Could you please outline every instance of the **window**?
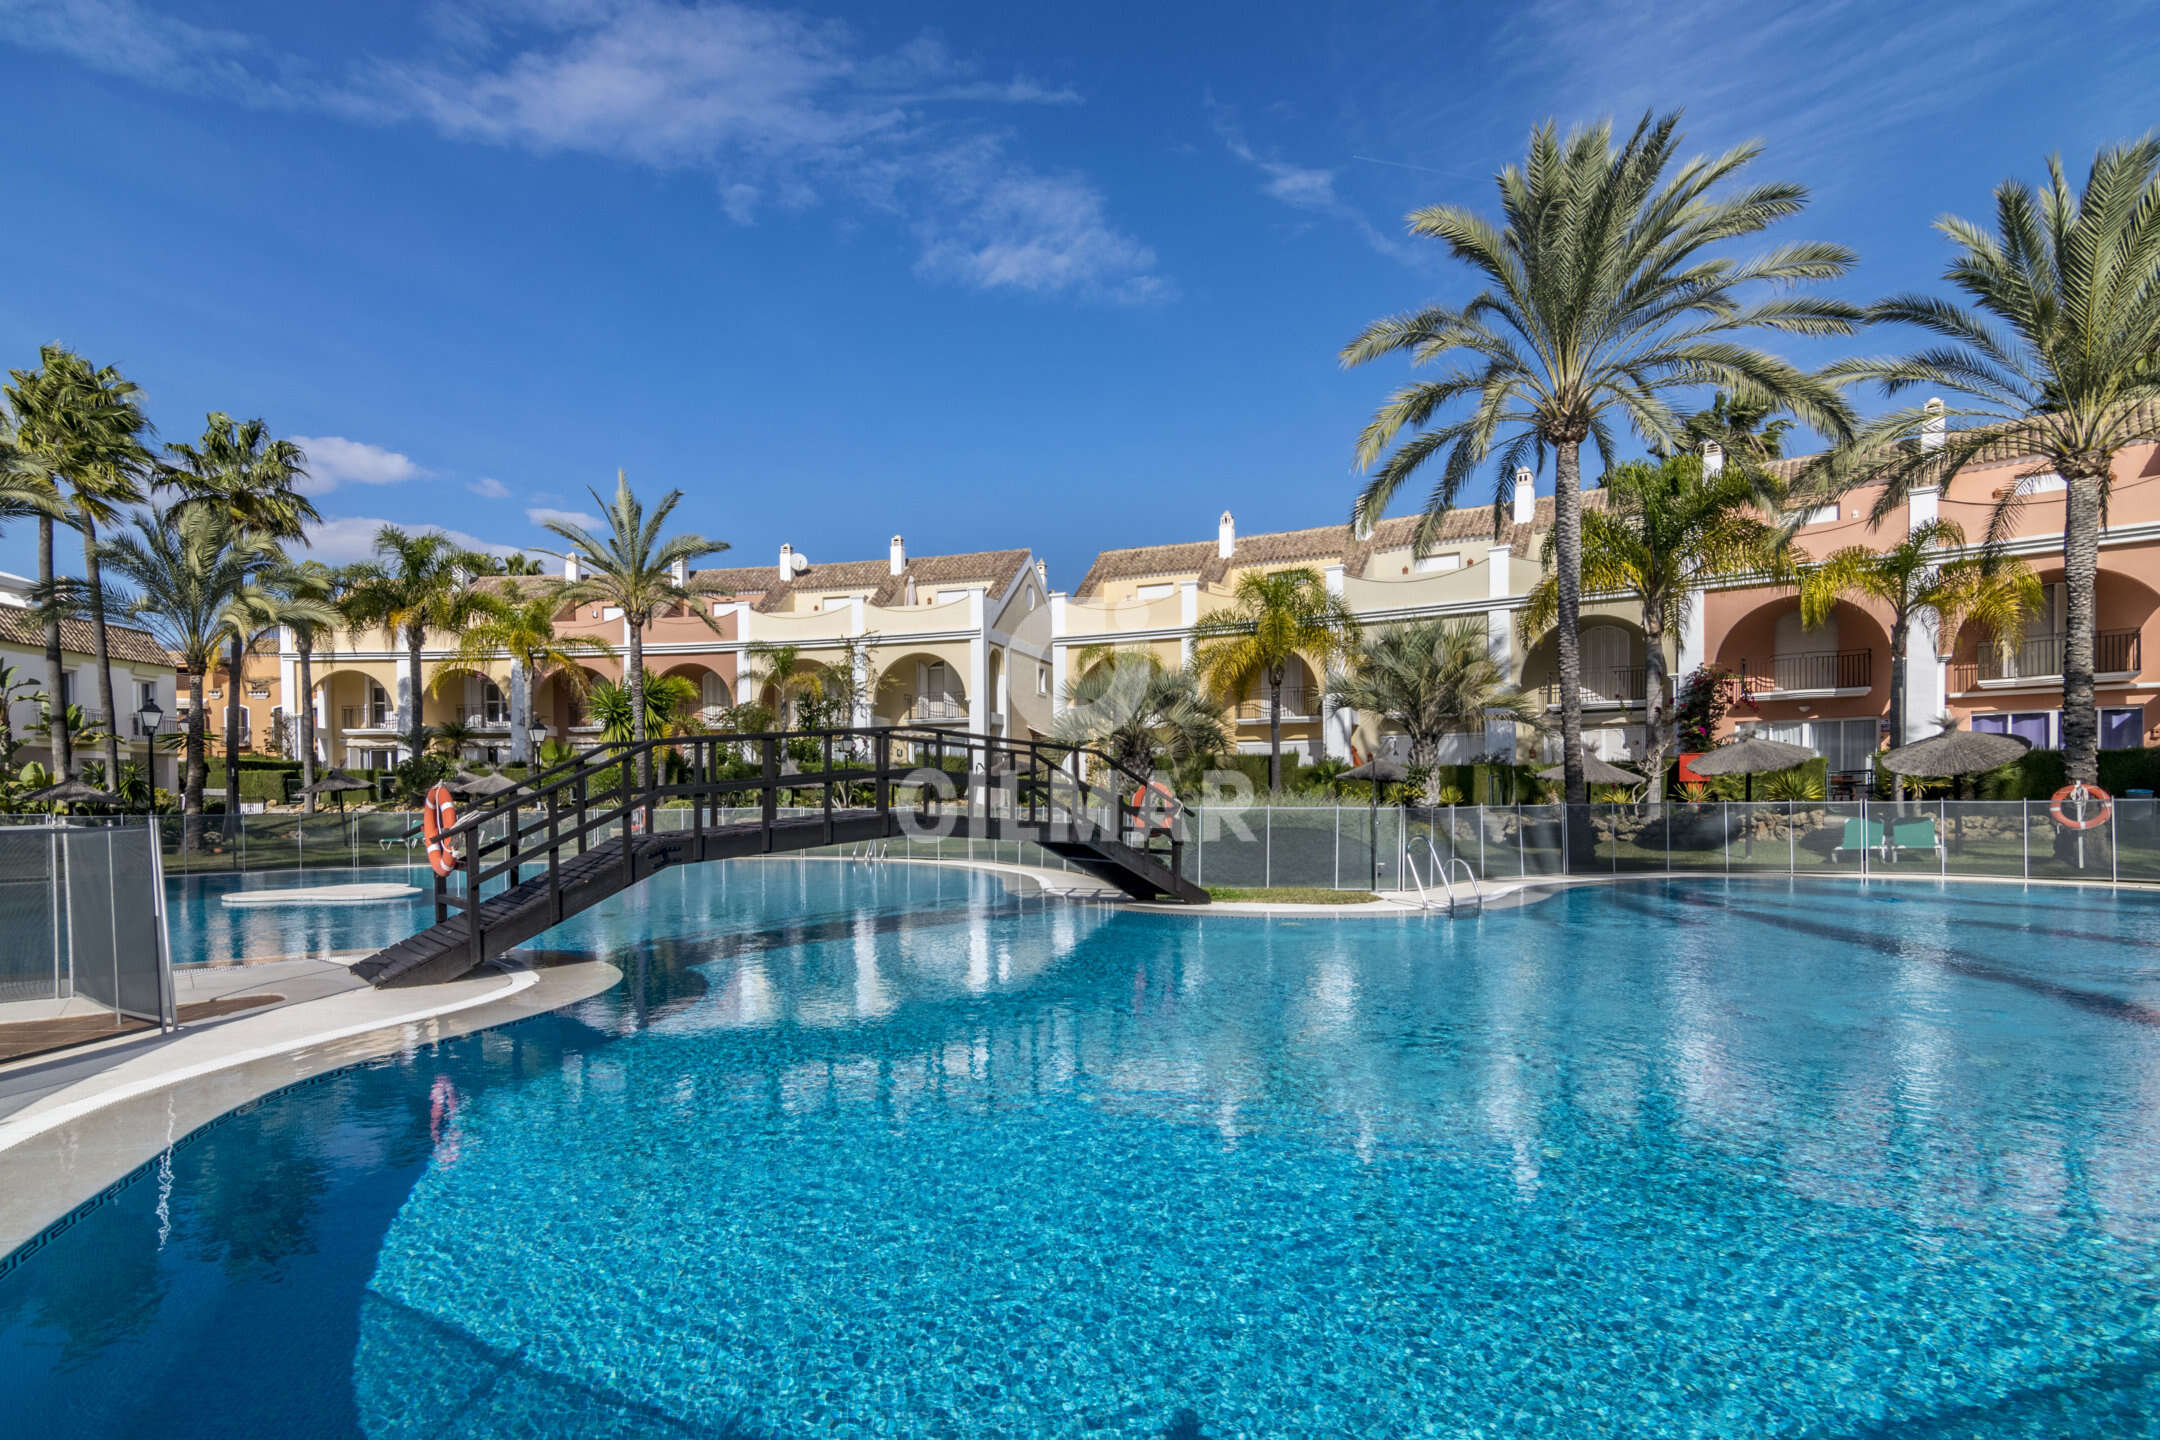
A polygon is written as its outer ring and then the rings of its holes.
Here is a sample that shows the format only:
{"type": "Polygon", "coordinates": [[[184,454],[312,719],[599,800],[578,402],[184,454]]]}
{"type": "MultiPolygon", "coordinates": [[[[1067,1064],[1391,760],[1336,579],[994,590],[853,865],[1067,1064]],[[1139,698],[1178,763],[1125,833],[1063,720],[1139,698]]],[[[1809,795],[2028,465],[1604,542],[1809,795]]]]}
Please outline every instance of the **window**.
{"type": "Polygon", "coordinates": [[[1051,676],[1051,668],[1046,665],[1039,665],[1038,670],[1038,677],[1037,692],[1038,696],[1048,696],[1050,692],[1051,676]]]}
{"type": "Polygon", "coordinates": [[[2059,712],[2051,710],[1973,716],[1972,729],[1980,733],[2010,734],[2027,740],[2035,748],[2052,748],[2056,742],[2059,712]]]}
{"type": "Polygon", "coordinates": [[[63,708],[74,703],[74,684],[72,672],[62,670],[60,674],[60,700],[63,708]]]}
{"type": "Polygon", "coordinates": [[[603,609],[599,618],[606,620],[621,620],[623,612],[620,607],[614,606],[608,606],[603,609]]]}
{"type": "Polygon", "coordinates": [[[1037,608],[1038,596],[1031,587],[1026,593],[1027,604],[1027,608],[1031,613],[1037,608]]]}
{"type": "Polygon", "coordinates": [[[2141,747],[2144,732],[2143,711],[2137,708],[2107,708],[2099,711],[2100,735],[2099,744],[2102,749],[2132,749],[2141,747]]]}
{"type": "Polygon", "coordinates": [[[157,683],[153,681],[138,681],[138,698],[137,709],[139,710],[155,703],[157,696],[157,683]]]}
{"type": "Polygon", "coordinates": [[[1459,554],[1444,554],[1424,557],[1416,562],[1415,568],[1418,573],[1428,573],[1454,571],[1461,568],[1462,558],[1459,554]]]}
{"type": "Polygon", "coordinates": [[[949,589],[938,591],[937,596],[937,603],[947,603],[966,600],[971,592],[966,589],[949,589]]]}
{"type": "Polygon", "coordinates": [[[1175,593],[1175,583],[1142,584],[1136,588],[1135,596],[1137,600],[1144,602],[1168,597],[1175,593]]]}
{"type": "Polygon", "coordinates": [[[270,697],[271,687],[268,683],[258,682],[248,682],[247,689],[247,696],[251,699],[266,699],[270,697]]]}
{"type": "Polygon", "coordinates": [[[1840,518],[1838,505],[1833,503],[1808,508],[1786,516],[1788,523],[1797,520],[1799,525],[1806,526],[1833,523],[1840,518]]]}
{"type": "Polygon", "coordinates": [[[507,701],[499,686],[491,679],[483,677],[481,681],[481,703],[482,723],[489,725],[507,725],[509,721],[509,709],[507,701]]]}
{"type": "Polygon", "coordinates": [[[1874,716],[1850,719],[1776,723],[1762,727],[1768,738],[1806,747],[1822,755],[1829,773],[1859,772],[1869,768],[1881,733],[1881,721],[1874,716]]]}
{"type": "Polygon", "coordinates": [[[2023,477],[2016,484],[2017,493],[2021,495],[2030,495],[2065,491],[2066,483],[2062,476],[2056,473],[2050,472],[2042,474],[2023,477]]]}

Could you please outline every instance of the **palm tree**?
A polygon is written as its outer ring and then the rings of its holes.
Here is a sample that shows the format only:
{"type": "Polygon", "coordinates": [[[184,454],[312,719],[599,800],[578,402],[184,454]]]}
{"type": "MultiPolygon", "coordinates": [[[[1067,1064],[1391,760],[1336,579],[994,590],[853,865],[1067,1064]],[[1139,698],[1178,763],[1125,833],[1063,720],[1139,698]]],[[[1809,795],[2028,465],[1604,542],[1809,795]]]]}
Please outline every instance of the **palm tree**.
{"type": "MultiPolygon", "coordinates": [[[[56,519],[72,525],[83,535],[86,571],[78,596],[92,621],[100,703],[106,716],[106,774],[118,774],[119,752],[96,525],[114,521],[118,506],[141,502],[150,458],[140,439],[149,427],[138,402],[139,390],[110,367],[94,369],[82,357],[57,345],[42,346],[38,370],[12,372],[6,395],[14,415],[14,441],[20,465],[37,473],[47,505],[38,505],[41,604],[45,612],[47,661],[56,695],[62,666],[60,627],[63,589],[53,569],[53,529],[56,519]]],[[[53,750],[56,768],[64,777],[73,773],[73,745],[65,706],[56,706],[53,750]]]]}
{"type": "Polygon", "coordinates": [[[1510,683],[1505,666],[1495,659],[1483,621],[1434,619],[1384,628],[1359,651],[1355,666],[1337,670],[1329,685],[1335,703],[1393,722],[1407,737],[1410,769],[1424,771],[1424,804],[1439,805],[1442,787],[1437,763],[1440,745],[1450,734],[1483,733],[1495,719],[1542,731],[1545,719],[1528,691],[1510,683]]]}
{"type": "Polygon", "coordinates": [[[1147,775],[1160,755],[1177,772],[1200,770],[1232,749],[1234,742],[1217,706],[1206,694],[1197,673],[1190,669],[1168,670],[1147,652],[1082,653],[1083,674],[1067,685],[1052,736],[1061,744],[1098,750],[1129,774],[1147,775]]]}
{"type": "Polygon", "coordinates": [[[423,713],[423,653],[433,633],[461,633],[482,613],[478,593],[467,582],[472,556],[440,532],[409,533],[387,524],[376,533],[374,559],[349,568],[346,595],[340,607],[349,633],[356,639],[370,629],[380,629],[403,641],[407,651],[409,711],[405,716],[409,753],[415,760],[426,754],[427,744],[423,713]]]}
{"type": "Polygon", "coordinates": [[[201,814],[205,769],[204,680],[231,634],[231,606],[250,586],[265,554],[274,552],[274,541],[238,530],[214,510],[176,506],[138,519],[131,531],[106,540],[102,560],[135,591],[128,612],[176,656],[188,686],[182,789],[183,814],[201,814]]]}
{"type": "Polygon", "coordinates": [[[2035,574],[2023,562],[1985,550],[1965,556],[1966,535],[1954,521],[1937,520],[1914,527],[1900,544],[1882,552],[1860,544],[1838,550],[1800,572],[1798,586],[1802,625],[1810,629],[1822,626],[1842,599],[1861,598],[1879,601],[1892,613],[1890,713],[1892,744],[1905,743],[1905,681],[1911,624],[1920,610],[1933,610],[1939,618],[1939,634],[1950,639],[1966,624],[1998,636],[2012,633],[2042,601],[2043,593],[2035,574]]]}
{"type": "Polygon", "coordinates": [[[487,676],[487,663],[505,655],[512,662],[513,720],[512,760],[525,760],[534,689],[541,677],[555,673],[578,698],[586,694],[585,672],[577,657],[613,655],[610,647],[592,636],[557,634],[554,621],[563,605],[559,585],[543,584],[529,589],[513,585],[500,592],[476,591],[477,616],[463,628],[456,654],[437,668],[435,686],[471,675],[487,676]]]}
{"type": "Polygon", "coordinates": [[[1266,573],[1248,570],[1239,576],[1230,605],[1201,619],[1193,629],[1195,669],[1202,680],[1225,706],[1233,706],[1251,685],[1262,682],[1268,691],[1270,738],[1269,789],[1280,788],[1281,689],[1292,662],[1303,657],[1321,675],[1356,649],[1359,629],[1355,616],[1341,598],[1328,592],[1320,572],[1305,567],[1266,573]]]}
{"type": "MultiPolygon", "coordinates": [[[[695,560],[726,549],[726,543],[695,534],[662,538],[666,519],[684,496],[680,489],[667,492],[648,516],[620,470],[613,500],[602,501],[597,492],[588,490],[603,510],[608,531],[603,538],[569,521],[549,521],[545,527],[569,543],[582,577],[566,584],[559,597],[563,604],[599,603],[620,609],[629,637],[626,677],[632,696],[633,739],[641,743],[647,738],[643,631],[663,611],[682,606],[716,633],[721,631],[708,605],[698,603],[699,597],[721,593],[722,587],[713,579],[689,573],[695,560]]],[[[651,783],[650,756],[640,762],[643,783],[651,783]]]]}
{"type": "Polygon", "coordinates": [[[430,743],[440,748],[443,754],[453,762],[462,763],[468,748],[479,741],[479,733],[469,722],[454,717],[443,720],[431,728],[430,743]]]}
{"type": "Polygon", "coordinates": [[[1685,451],[1699,453],[1705,442],[1715,442],[1728,456],[1742,464],[1759,466],[1762,462],[1783,457],[1783,437],[1792,427],[1791,420],[1773,417],[1773,407],[1736,400],[1720,389],[1710,406],[1686,416],[1682,431],[1685,451]]]}
{"type": "MultiPolygon", "coordinates": [[[[1623,593],[1636,601],[1645,638],[1647,771],[1653,797],[1661,794],[1673,718],[1665,638],[1682,630],[1704,580],[1750,572],[1775,577],[1788,573],[1786,534],[1766,516],[1760,495],[1769,482],[1738,465],[1708,476],[1699,456],[1683,454],[1654,465],[1635,461],[1620,466],[1605,479],[1606,506],[1583,513],[1581,581],[1591,593],[1623,593]]],[[[1546,539],[1547,576],[1530,593],[1520,621],[1526,635],[1541,634],[1552,626],[1559,604],[1557,577],[1552,573],[1555,536],[1546,539]]]]}
{"type": "Polygon", "coordinates": [[[602,727],[602,740],[614,744],[631,740],[637,732],[634,708],[641,688],[645,731],[665,739],[692,732],[688,714],[696,707],[701,694],[697,685],[686,677],[672,674],[658,676],[647,670],[642,688],[604,680],[590,687],[586,711],[591,720],[602,727]]]}
{"type": "Polygon", "coordinates": [[[1462,307],[1437,306],[1376,321],[1340,352],[1346,366],[1406,351],[1416,363],[1463,356],[1450,374],[1399,390],[1365,427],[1355,452],[1360,467],[1377,467],[1353,506],[1353,524],[1368,531],[1408,478],[1444,453],[1415,542],[1424,548],[1473,472],[1496,452],[1500,475],[1551,451],[1556,475],[1557,615],[1566,800],[1583,803],[1579,637],[1582,550],[1580,450],[1586,440],[1612,465],[1616,415],[1652,443],[1678,449],[1683,426],[1666,398],[1675,390],[1715,383],[1749,406],[1777,407],[1839,441],[1852,433],[1851,411],[1832,385],[1730,337],[1754,327],[1812,335],[1848,333],[1859,312],[1842,302],[1789,294],[1742,303],[1748,289],[1835,278],[1853,262],[1849,250],[1825,243],[1795,243],[1740,261],[1718,251],[1802,209],[1807,192],[1793,184],[1756,184],[1719,199],[1708,193],[1758,158],[1757,143],[1676,165],[1678,115],[1646,116],[1617,148],[1609,122],[1574,131],[1563,142],[1549,123],[1534,131],[1527,160],[1498,176],[1503,226],[1453,204],[1423,208],[1408,217],[1411,233],[1436,238],[1485,279],[1489,287],[1462,307]],[[1471,402],[1467,415],[1438,425],[1434,419],[1457,402],[1471,402]],[[1404,429],[1423,432],[1387,453],[1404,429]]]}
{"type": "MultiPolygon", "coordinates": [[[[237,534],[267,539],[268,547],[242,546],[257,559],[251,580],[259,581],[284,562],[283,543],[303,540],[305,524],[321,519],[311,502],[295,488],[307,476],[305,451],[289,440],[271,439],[263,419],[236,422],[223,412],[209,412],[201,439],[195,446],[177,442],[166,447],[168,462],[160,467],[159,484],[181,492],[180,510],[209,509],[221,515],[237,534]]],[[[244,652],[250,648],[255,635],[234,628],[228,658],[230,682],[225,723],[228,780],[236,801],[240,743],[244,652]]]]}
{"type": "MultiPolygon", "coordinates": [[[[1826,372],[1841,383],[1876,382],[1887,396],[1919,388],[1952,391],[1958,404],[1899,408],[1876,418],[1819,465],[1817,478],[1833,493],[1878,484],[1877,518],[1903,504],[1911,488],[1941,486],[1975,458],[2038,459],[2065,483],[2062,743],[2069,778],[2089,783],[2097,780],[2098,716],[2094,694],[2097,549],[2111,491],[2115,457],[2125,446],[2160,439],[2160,435],[2160,139],[2149,138],[2100,151],[2080,192],[2073,189],[2058,157],[2050,157],[2044,190],[2011,180],[1995,188],[1995,230],[1952,216],[1936,222],[1958,251],[1945,275],[1967,304],[1915,293],[1890,297],[1869,309],[1870,320],[1913,325],[1941,342],[1904,357],[1850,360],[1826,372]]],[[[1989,528],[1990,544],[2007,535],[2024,501],[2024,486],[2012,485],[1997,503],[1989,528]]]]}
{"type": "MultiPolygon", "coordinates": [[[[325,606],[331,618],[327,624],[314,623],[296,607],[288,608],[286,623],[293,635],[297,654],[299,688],[298,747],[301,752],[303,792],[315,781],[314,691],[312,677],[312,658],[316,647],[332,638],[343,617],[337,607],[344,583],[339,572],[319,561],[310,560],[281,567],[271,579],[272,591],[288,602],[309,601],[325,606]]],[[[317,807],[316,795],[304,795],[305,813],[314,813],[317,807]]]]}

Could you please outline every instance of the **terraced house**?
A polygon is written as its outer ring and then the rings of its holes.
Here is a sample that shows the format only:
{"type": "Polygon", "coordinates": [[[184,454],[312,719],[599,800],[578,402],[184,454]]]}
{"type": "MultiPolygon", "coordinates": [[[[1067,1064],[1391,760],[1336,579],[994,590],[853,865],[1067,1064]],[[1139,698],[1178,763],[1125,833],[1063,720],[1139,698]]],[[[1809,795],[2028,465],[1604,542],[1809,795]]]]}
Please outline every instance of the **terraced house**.
{"type": "MultiPolygon", "coordinates": [[[[1173,666],[1190,657],[1192,625],[1228,602],[1241,571],[1312,567],[1368,627],[1438,616],[1481,620],[1514,679],[1542,696],[1557,728],[1558,692],[1553,636],[1523,634],[1517,618],[1538,579],[1554,504],[1522,470],[1498,519],[1484,506],[1452,513],[1426,555],[1413,554],[1413,518],[1383,520],[1365,540],[1340,525],[1240,537],[1226,511],[1214,539],[1102,551],[1071,594],[1052,594],[1054,690],[1112,651],[1137,649],[1173,666]]],[[[1985,454],[1940,488],[1917,491],[1879,526],[1868,521],[1879,494],[1866,489],[1795,515],[1800,556],[1817,561],[1848,545],[1887,550],[1933,519],[1954,520],[1977,547],[1999,500],[2013,491],[2022,499],[2002,547],[2034,568],[2046,599],[2016,635],[1991,635],[1970,624],[1950,636],[1924,611],[1908,640],[1904,739],[1923,738],[1945,715],[1976,730],[2010,731],[2044,748],[2060,744],[2063,482],[2019,454],[1985,454]]],[[[1842,599],[1820,627],[1805,627],[1794,588],[1741,579],[1707,585],[1666,657],[1676,684],[1705,663],[1726,672],[1724,734],[1743,727],[1815,748],[1849,784],[1863,779],[1888,730],[1893,670],[1889,608],[1865,596],[1842,599]]],[[[2160,670],[2145,661],[2143,638],[2160,611],[2160,446],[2142,445],[2121,452],[2102,542],[2097,599],[2099,692],[2104,748],[2160,744],[2160,670]]],[[[1586,748],[1611,760],[1639,754],[1646,715],[1646,638],[1632,599],[1595,595],[1584,602],[1581,646],[1586,748]]],[[[1295,666],[1282,697],[1285,746],[1309,759],[1393,751],[1399,744],[1377,720],[1332,708],[1311,665],[1295,666]]],[[[1267,748],[1268,699],[1257,689],[1238,700],[1232,718],[1241,750],[1267,748]]],[[[1458,735],[1442,759],[1514,753],[1514,734],[1458,735]]],[[[1788,479],[1807,463],[1804,457],[1770,463],[1788,479]]],[[[1556,757],[1557,739],[1546,737],[1539,758],[1556,757]]],[[[1725,463],[1712,445],[1705,463],[1725,463]]]]}
{"type": "MultiPolygon", "coordinates": [[[[1026,549],[911,557],[897,535],[883,559],[819,564],[785,544],[773,566],[699,571],[721,591],[702,600],[710,619],[683,609],[655,619],[641,637],[647,665],[655,674],[680,676],[695,685],[702,719],[714,722],[736,703],[760,702],[776,714],[793,714],[791,679],[837,666],[855,673],[856,723],[959,728],[980,734],[1026,735],[1048,726],[1049,615],[1041,566],[1026,549]]],[[[472,732],[475,759],[523,759],[533,735],[591,744],[599,734],[569,677],[549,673],[527,687],[507,656],[481,667],[484,673],[442,678],[457,638],[440,634],[423,651],[422,724],[458,722],[472,732]]],[[[320,640],[312,664],[318,758],[350,769],[387,769],[406,754],[412,696],[406,650],[398,637],[376,633],[320,640]]],[[[557,614],[557,633],[595,639],[607,651],[579,658],[585,683],[620,679],[630,638],[622,615],[611,607],[586,604],[557,614]]],[[[267,719],[250,726],[250,749],[274,750],[294,743],[284,698],[298,693],[298,653],[287,634],[275,654],[248,668],[253,687],[278,696],[267,719]]],[[[563,578],[577,579],[577,561],[570,559],[563,578]]],[[[516,583],[492,577],[477,584],[516,583]]]]}
{"type": "MultiPolygon", "coordinates": [[[[163,735],[177,734],[173,658],[149,631],[109,622],[107,644],[123,762],[149,763],[153,784],[174,788],[178,762],[168,747],[154,745],[140,718],[154,705],[163,735]]],[[[23,744],[17,758],[51,765],[51,746],[39,729],[45,713],[36,696],[50,694],[44,628],[30,609],[31,579],[0,571],[0,666],[11,672],[11,690],[3,697],[11,734],[23,744]]],[[[62,661],[57,690],[62,703],[79,707],[86,732],[101,736],[115,720],[101,709],[94,630],[88,621],[68,618],[61,623],[62,661]]],[[[102,738],[87,749],[79,739],[75,747],[78,760],[102,758],[102,738]]]]}

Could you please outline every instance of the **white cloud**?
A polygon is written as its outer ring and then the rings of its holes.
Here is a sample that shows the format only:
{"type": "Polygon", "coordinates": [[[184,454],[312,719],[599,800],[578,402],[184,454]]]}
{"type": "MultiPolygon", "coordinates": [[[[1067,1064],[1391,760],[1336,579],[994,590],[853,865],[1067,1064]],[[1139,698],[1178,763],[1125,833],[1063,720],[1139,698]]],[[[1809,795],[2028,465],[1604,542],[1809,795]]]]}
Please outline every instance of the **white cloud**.
{"type": "Polygon", "coordinates": [[[422,124],[451,139],[544,153],[585,153],[661,170],[700,170],[712,176],[718,208],[735,224],[752,225],[767,206],[794,212],[836,201],[899,221],[921,246],[918,274],[976,288],[1130,301],[1169,297],[1152,249],[1115,226],[1104,195],[1084,178],[1047,176],[1013,154],[1014,138],[983,116],[982,107],[1079,105],[1076,91],[1019,74],[998,80],[930,34],[877,53],[850,27],[789,10],[712,0],[442,0],[429,11],[436,41],[421,54],[324,66],[276,53],[255,37],[166,18],[136,0],[0,0],[0,36],[170,89],[274,107],[319,109],[371,124],[422,124]]]}
{"type": "Polygon", "coordinates": [[[472,493],[486,499],[497,500],[509,498],[511,491],[504,483],[497,479],[489,477],[483,477],[467,485],[467,489],[472,493]]]}
{"type": "Polygon", "coordinates": [[[520,553],[528,548],[483,540],[464,532],[436,526],[403,524],[379,518],[361,517],[330,517],[308,528],[309,557],[335,565],[373,558],[375,537],[385,526],[394,525],[408,533],[441,533],[461,547],[502,556],[520,553]]]}
{"type": "Polygon", "coordinates": [[[402,483],[427,473],[404,454],[375,445],[335,436],[320,437],[292,436],[292,440],[306,453],[309,478],[300,488],[307,494],[317,496],[329,493],[343,484],[386,485],[402,483]]]}
{"type": "Polygon", "coordinates": [[[572,525],[591,530],[603,529],[606,522],[599,516],[583,512],[545,507],[533,507],[526,510],[526,518],[534,526],[544,526],[552,522],[572,525]]]}
{"type": "Polygon", "coordinates": [[[1206,102],[1215,131],[1232,157],[1257,170],[1262,178],[1261,193],[1292,208],[1338,220],[1350,226],[1374,251],[1408,263],[1418,258],[1412,248],[1397,238],[1380,231],[1362,212],[1341,198],[1335,188],[1335,171],[1301,165],[1259,152],[1252,145],[1230,111],[1210,98],[1206,102]]]}

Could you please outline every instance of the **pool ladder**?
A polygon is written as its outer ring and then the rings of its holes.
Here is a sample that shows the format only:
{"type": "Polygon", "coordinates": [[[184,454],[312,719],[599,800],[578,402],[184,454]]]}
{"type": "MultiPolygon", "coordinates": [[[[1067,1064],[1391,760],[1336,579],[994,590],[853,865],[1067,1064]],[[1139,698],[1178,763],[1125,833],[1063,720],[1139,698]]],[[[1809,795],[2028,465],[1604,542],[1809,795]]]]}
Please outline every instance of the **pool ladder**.
{"type": "Polygon", "coordinates": [[[1420,907],[1426,909],[1440,908],[1443,900],[1448,913],[1454,914],[1467,903],[1482,913],[1484,897],[1475,873],[1460,856],[1442,857],[1428,835],[1423,842],[1429,858],[1428,868],[1432,878],[1431,886],[1420,876],[1414,851],[1406,856],[1406,868],[1418,890],[1420,907]],[[1467,888],[1459,893],[1452,876],[1458,868],[1467,888]]]}
{"type": "Polygon", "coordinates": [[[850,859],[872,864],[883,862],[887,858],[888,842],[882,841],[865,841],[846,852],[850,859]]]}

